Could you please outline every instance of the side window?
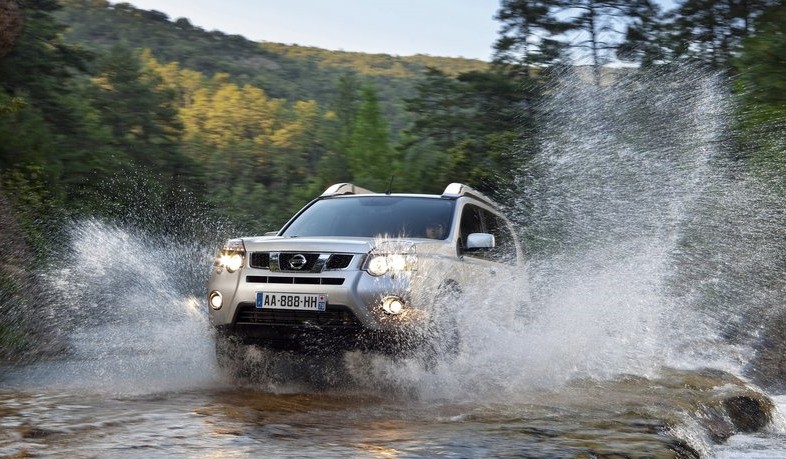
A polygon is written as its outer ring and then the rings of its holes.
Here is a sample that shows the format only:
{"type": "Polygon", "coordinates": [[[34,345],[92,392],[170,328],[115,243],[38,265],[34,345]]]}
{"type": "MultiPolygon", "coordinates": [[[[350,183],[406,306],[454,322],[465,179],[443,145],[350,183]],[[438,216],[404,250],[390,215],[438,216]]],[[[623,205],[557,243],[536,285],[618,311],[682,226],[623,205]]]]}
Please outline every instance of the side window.
{"type": "Polygon", "coordinates": [[[484,232],[482,218],[483,209],[473,205],[465,205],[462,211],[460,226],[459,251],[463,252],[466,247],[467,236],[472,233],[479,233],[484,232]]]}
{"type": "Polygon", "coordinates": [[[509,263],[516,263],[516,249],[513,235],[504,220],[493,213],[474,205],[468,204],[463,207],[460,229],[459,251],[468,256],[484,259],[491,261],[509,263]],[[496,245],[493,249],[465,252],[467,238],[470,233],[489,233],[494,235],[496,245]]]}

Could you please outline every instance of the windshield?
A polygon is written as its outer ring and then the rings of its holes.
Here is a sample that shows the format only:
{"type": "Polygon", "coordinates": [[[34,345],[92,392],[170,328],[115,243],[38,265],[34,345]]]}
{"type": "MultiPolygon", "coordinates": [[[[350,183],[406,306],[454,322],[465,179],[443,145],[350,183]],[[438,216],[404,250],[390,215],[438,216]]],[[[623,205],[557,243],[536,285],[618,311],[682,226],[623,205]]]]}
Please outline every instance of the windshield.
{"type": "Polygon", "coordinates": [[[301,236],[401,237],[420,238],[447,239],[450,229],[455,200],[438,198],[393,196],[360,196],[356,197],[328,198],[316,201],[294,220],[281,235],[290,237],[301,236]]]}

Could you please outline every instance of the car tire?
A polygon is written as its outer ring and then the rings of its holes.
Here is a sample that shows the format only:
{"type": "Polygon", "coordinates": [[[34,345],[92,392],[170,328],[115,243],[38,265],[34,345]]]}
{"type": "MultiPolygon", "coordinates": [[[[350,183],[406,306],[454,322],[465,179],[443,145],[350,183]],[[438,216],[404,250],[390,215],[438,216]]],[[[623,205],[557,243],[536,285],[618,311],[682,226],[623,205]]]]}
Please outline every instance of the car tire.
{"type": "Polygon", "coordinates": [[[215,356],[217,365],[220,370],[232,374],[234,374],[237,368],[238,359],[237,358],[239,344],[229,336],[221,333],[216,333],[215,340],[215,356]]]}
{"type": "Polygon", "coordinates": [[[459,285],[453,281],[445,281],[438,287],[432,306],[432,312],[428,327],[426,338],[425,355],[426,368],[433,368],[441,361],[452,359],[458,354],[460,346],[460,335],[455,312],[462,296],[462,291],[459,285]]]}

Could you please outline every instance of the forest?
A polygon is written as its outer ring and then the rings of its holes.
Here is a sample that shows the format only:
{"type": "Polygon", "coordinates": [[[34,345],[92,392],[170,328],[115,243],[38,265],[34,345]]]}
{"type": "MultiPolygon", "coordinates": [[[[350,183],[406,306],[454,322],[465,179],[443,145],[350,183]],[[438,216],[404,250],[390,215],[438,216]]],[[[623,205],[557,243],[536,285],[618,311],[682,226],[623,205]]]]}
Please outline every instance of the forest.
{"type": "MultiPolygon", "coordinates": [[[[501,0],[495,18],[501,24],[490,62],[456,58],[352,53],[264,42],[195,27],[187,18],[169,18],[166,14],[102,0],[0,0],[0,247],[0,309],[35,301],[26,292],[25,268],[46,262],[58,249],[66,223],[83,217],[101,218],[168,234],[190,236],[196,219],[249,234],[277,229],[290,215],[332,183],[349,181],[370,189],[438,193],[449,182],[463,182],[495,196],[512,182],[523,160],[537,153],[538,103],[564,71],[578,71],[595,85],[611,84],[614,73],[689,66],[725,75],[740,101],[734,141],[755,145],[744,149],[750,167],[782,168],[786,133],[786,3],[782,0],[678,0],[673,9],[663,9],[654,0],[501,0]]],[[[11,327],[4,327],[0,317],[0,341],[21,341],[11,327]]]]}

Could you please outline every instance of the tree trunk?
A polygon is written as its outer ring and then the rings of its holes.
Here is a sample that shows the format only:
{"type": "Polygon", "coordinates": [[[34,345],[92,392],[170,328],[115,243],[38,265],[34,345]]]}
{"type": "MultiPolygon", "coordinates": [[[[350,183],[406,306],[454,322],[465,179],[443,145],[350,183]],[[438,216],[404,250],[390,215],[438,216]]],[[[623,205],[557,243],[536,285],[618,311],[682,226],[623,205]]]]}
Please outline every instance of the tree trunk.
{"type": "Polygon", "coordinates": [[[16,39],[21,34],[23,27],[23,18],[21,10],[16,0],[0,0],[0,59],[12,49],[16,39]]]}

